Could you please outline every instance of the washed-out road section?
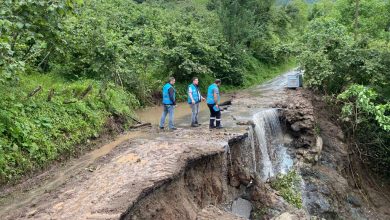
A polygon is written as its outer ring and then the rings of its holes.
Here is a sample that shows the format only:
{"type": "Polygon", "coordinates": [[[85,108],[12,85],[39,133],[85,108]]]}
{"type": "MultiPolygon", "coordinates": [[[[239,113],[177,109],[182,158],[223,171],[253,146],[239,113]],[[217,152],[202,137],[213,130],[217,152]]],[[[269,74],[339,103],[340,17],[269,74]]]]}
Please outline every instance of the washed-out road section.
{"type": "MultiPolygon", "coordinates": [[[[285,74],[263,85],[239,92],[225,99],[233,99],[233,104],[222,113],[222,118],[225,129],[215,130],[208,130],[208,110],[203,105],[200,117],[202,124],[199,128],[189,128],[190,109],[184,102],[178,106],[176,123],[179,128],[176,132],[160,131],[155,126],[119,136],[118,139],[70,163],[63,168],[53,171],[53,177],[25,192],[17,187],[12,191],[3,194],[0,206],[0,219],[117,219],[132,205],[151,191],[172,180],[181,172],[189,161],[209,155],[217,154],[227,150],[228,141],[247,132],[247,126],[241,126],[236,123],[249,121],[259,109],[269,107],[274,103],[283,101],[285,92],[286,74],[285,74]]],[[[161,108],[152,108],[139,114],[143,120],[157,124],[161,113],[161,108]]]]}

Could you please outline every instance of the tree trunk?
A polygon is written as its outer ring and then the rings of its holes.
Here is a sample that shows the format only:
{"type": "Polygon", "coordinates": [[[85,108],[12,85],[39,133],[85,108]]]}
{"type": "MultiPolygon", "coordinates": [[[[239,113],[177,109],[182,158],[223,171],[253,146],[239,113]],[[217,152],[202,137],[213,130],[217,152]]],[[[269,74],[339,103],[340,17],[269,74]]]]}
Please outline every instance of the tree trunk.
{"type": "Polygon", "coordinates": [[[90,85],[87,87],[88,88],[84,90],[80,96],[80,100],[84,99],[88,94],[89,93],[91,92],[93,88],[92,85],[90,85]]]}
{"type": "Polygon", "coordinates": [[[359,22],[359,12],[360,4],[360,0],[355,0],[355,14],[354,29],[354,38],[356,41],[358,36],[359,22]]]}
{"type": "Polygon", "coordinates": [[[49,103],[51,101],[54,95],[54,89],[50,89],[47,100],[49,103]]]}
{"type": "Polygon", "coordinates": [[[33,91],[28,94],[28,97],[31,97],[37,94],[42,88],[42,86],[38,86],[38,87],[33,90],[33,91]]]}

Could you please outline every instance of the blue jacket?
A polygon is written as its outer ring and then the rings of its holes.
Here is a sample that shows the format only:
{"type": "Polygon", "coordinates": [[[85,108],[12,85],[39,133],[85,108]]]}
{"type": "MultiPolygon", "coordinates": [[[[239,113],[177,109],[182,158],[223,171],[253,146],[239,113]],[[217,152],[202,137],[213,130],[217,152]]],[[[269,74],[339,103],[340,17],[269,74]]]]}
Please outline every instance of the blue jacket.
{"type": "Polygon", "coordinates": [[[217,95],[217,100],[219,103],[220,99],[220,95],[218,86],[214,83],[212,84],[208,87],[207,98],[207,104],[216,104],[214,100],[214,91],[217,95]]]}
{"type": "Polygon", "coordinates": [[[174,105],[175,103],[175,94],[176,92],[172,85],[170,83],[166,83],[168,84],[165,84],[162,91],[163,95],[163,98],[162,103],[165,105],[174,105]],[[173,94],[174,95],[170,94],[170,89],[172,89],[171,92],[173,89],[173,94]]]}
{"type": "MultiPolygon", "coordinates": [[[[196,102],[194,103],[198,103],[201,102],[201,94],[200,94],[198,86],[194,85],[195,84],[190,84],[188,87],[188,93],[191,93],[194,101],[196,102]]],[[[190,95],[188,95],[188,103],[191,104],[192,102],[190,95]]]]}

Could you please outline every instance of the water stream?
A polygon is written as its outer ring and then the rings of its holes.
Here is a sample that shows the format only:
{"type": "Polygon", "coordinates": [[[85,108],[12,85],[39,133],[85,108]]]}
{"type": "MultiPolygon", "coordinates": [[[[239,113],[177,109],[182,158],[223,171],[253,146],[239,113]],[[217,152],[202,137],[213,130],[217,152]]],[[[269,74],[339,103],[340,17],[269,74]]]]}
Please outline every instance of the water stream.
{"type": "MultiPolygon", "coordinates": [[[[257,145],[260,153],[259,157],[254,156],[254,163],[262,169],[259,170],[259,174],[262,180],[265,181],[269,178],[274,176],[280,173],[286,173],[290,169],[293,164],[293,161],[290,156],[287,152],[287,148],[284,144],[283,138],[283,134],[279,119],[278,110],[276,109],[264,109],[254,114],[253,119],[255,126],[253,130],[253,133],[248,136],[253,137],[251,143],[252,151],[255,152],[253,145],[257,145]]],[[[250,128],[250,133],[252,130],[250,128]]]]}

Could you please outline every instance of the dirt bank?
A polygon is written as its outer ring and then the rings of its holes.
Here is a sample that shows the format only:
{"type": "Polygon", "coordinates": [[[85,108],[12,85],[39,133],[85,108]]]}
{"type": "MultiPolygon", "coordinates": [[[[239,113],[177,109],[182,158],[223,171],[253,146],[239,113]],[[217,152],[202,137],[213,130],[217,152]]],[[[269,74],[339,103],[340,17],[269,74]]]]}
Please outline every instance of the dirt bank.
{"type": "MultiPolygon", "coordinates": [[[[287,92],[288,102],[280,103],[276,106],[283,108],[283,117],[288,131],[294,138],[292,146],[301,175],[304,181],[303,195],[304,205],[311,216],[316,216],[327,219],[390,219],[390,212],[389,214],[390,207],[387,198],[388,186],[383,186],[380,190],[385,193],[381,195],[372,192],[377,192],[378,188],[375,189],[370,185],[363,186],[365,193],[359,188],[351,175],[351,167],[350,152],[348,144],[338,123],[336,115],[328,108],[324,99],[307,90],[301,89],[296,90],[290,90],[287,92]]],[[[381,182],[380,178],[373,181],[381,182]]]]}
{"type": "Polygon", "coordinates": [[[229,155],[224,155],[221,151],[218,157],[212,156],[205,160],[197,160],[190,164],[178,178],[146,196],[133,205],[121,218],[126,219],[229,219],[233,217],[229,213],[232,209],[232,201],[238,198],[248,201],[252,209],[251,219],[389,219],[389,209],[385,194],[379,195],[377,190],[366,184],[365,194],[356,184],[351,176],[348,144],[342,131],[335,120],[337,118],[327,108],[324,100],[307,90],[299,89],[297,90],[284,90],[272,91],[277,96],[271,101],[271,96],[264,96],[268,93],[258,94],[255,89],[247,93],[238,94],[234,103],[247,108],[237,109],[231,116],[240,125],[249,127],[254,125],[249,116],[260,109],[269,106],[281,108],[281,119],[284,123],[286,132],[290,134],[292,140],[288,144],[290,152],[294,158],[294,165],[293,169],[297,170],[302,180],[301,190],[303,207],[299,209],[288,203],[279,192],[270,186],[276,180],[272,178],[266,183],[258,177],[259,167],[253,168],[249,141],[247,137],[237,145],[230,145],[229,155]],[[223,178],[226,174],[222,171],[227,160],[227,180],[223,178]]]}
{"type": "Polygon", "coordinates": [[[239,217],[235,216],[224,210],[224,205],[228,206],[231,201],[242,193],[243,189],[230,186],[227,179],[232,169],[232,164],[229,158],[235,161],[239,159],[237,154],[232,155],[228,146],[236,148],[239,152],[239,146],[243,144],[245,136],[239,136],[230,140],[230,144],[225,146],[225,151],[207,155],[199,158],[195,158],[187,162],[186,167],[171,181],[152,191],[147,195],[139,200],[124,213],[122,214],[121,219],[222,219],[239,219],[239,217]]]}

